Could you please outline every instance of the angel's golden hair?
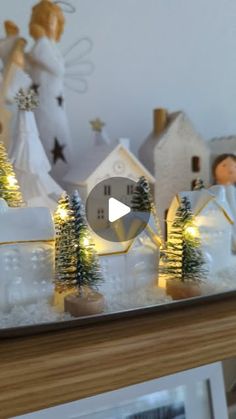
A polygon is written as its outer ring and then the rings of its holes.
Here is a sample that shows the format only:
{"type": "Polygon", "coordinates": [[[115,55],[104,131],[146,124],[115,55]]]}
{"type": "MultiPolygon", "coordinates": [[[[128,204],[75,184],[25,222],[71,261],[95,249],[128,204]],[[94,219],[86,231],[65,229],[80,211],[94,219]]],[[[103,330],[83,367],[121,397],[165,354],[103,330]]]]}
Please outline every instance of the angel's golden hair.
{"type": "Polygon", "coordinates": [[[59,41],[64,30],[65,22],[65,18],[62,10],[59,5],[55,4],[50,0],[41,0],[38,4],[34,6],[32,10],[32,14],[30,24],[30,35],[34,38],[34,25],[38,25],[44,28],[45,32],[49,35],[49,25],[50,17],[53,13],[57,17],[58,23],[58,28],[55,41],[59,41]]]}

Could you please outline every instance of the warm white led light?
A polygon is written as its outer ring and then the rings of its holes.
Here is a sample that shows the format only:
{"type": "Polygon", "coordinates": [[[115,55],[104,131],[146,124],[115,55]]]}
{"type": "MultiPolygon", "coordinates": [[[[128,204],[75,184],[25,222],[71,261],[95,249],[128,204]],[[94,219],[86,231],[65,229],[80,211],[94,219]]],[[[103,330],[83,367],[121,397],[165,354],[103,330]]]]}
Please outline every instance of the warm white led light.
{"type": "Polygon", "coordinates": [[[16,178],[12,175],[8,175],[10,176],[7,176],[7,180],[8,182],[10,187],[14,187],[17,183],[17,182],[16,178]]]}
{"type": "Polygon", "coordinates": [[[57,213],[58,211],[58,214],[61,219],[62,220],[66,220],[68,216],[68,213],[66,209],[62,208],[58,208],[57,213]]]}
{"type": "Polygon", "coordinates": [[[186,227],[184,231],[185,235],[185,236],[189,236],[191,238],[198,238],[199,236],[199,229],[195,226],[190,225],[186,227]]]}
{"type": "Polygon", "coordinates": [[[88,247],[90,244],[90,242],[88,238],[84,238],[82,242],[82,243],[84,247],[88,247]]]}

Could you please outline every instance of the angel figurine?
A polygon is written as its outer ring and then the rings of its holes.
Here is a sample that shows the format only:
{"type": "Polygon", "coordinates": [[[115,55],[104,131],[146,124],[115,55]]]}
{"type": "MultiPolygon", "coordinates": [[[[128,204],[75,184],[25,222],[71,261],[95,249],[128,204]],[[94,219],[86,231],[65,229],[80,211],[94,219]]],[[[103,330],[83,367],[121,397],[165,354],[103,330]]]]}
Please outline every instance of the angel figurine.
{"type": "Polygon", "coordinates": [[[67,49],[64,55],[59,51],[58,44],[64,31],[65,21],[64,12],[75,12],[74,7],[65,1],[40,0],[37,5],[33,7],[30,23],[30,34],[36,42],[28,56],[30,68],[30,74],[33,81],[33,88],[38,93],[40,105],[35,112],[36,119],[41,139],[48,157],[52,165],[52,174],[60,183],[72,163],[72,157],[74,155],[65,104],[65,86],[80,93],[86,91],[87,87],[86,77],[92,72],[93,68],[92,64],[84,59],[91,50],[91,41],[87,38],[80,39],[67,49]],[[78,56],[73,57],[74,50],[78,56]]]}
{"type": "Polygon", "coordinates": [[[30,25],[30,34],[36,42],[28,55],[30,75],[33,81],[32,87],[39,96],[39,106],[35,111],[35,115],[40,137],[48,157],[52,165],[52,175],[60,182],[67,171],[71,161],[72,152],[71,147],[71,140],[69,126],[65,106],[64,82],[65,68],[64,59],[57,46],[64,30],[65,20],[61,7],[49,0],[41,0],[37,5],[33,7],[30,25]]]}
{"type": "Polygon", "coordinates": [[[65,87],[79,93],[84,93],[87,89],[87,82],[86,77],[92,73],[93,65],[85,59],[92,49],[92,41],[86,37],[78,39],[62,54],[57,46],[64,31],[65,21],[64,12],[72,13],[76,10],[68,1],[58,0],[42,0],[33,7],[29,28],[30,33],[35,41],[33,48],[27,55],[24,51],[27,42],[21,37],[18,26],[13,22],[9,21],[5,22],[6,37],[0,41],[0,55],[3,65],[3,75],[0,74],[0,137],[10,149],[9,139],[10,135],[6,132],[10,127],[10,121],[12,114],[6,107],[6,102],[10,99],[13,103],[16,94],[21,87],[26,90],[31,86],[39,96],[39,106],[35,111],[36,121],[42,143],[52,167],[52,175],[60,182],[71,165],[72,157],[74,153],[72,148],[70,131],[65,106],[65,87]],[[4,127],[4,133],[1,132],[4,127]]]}

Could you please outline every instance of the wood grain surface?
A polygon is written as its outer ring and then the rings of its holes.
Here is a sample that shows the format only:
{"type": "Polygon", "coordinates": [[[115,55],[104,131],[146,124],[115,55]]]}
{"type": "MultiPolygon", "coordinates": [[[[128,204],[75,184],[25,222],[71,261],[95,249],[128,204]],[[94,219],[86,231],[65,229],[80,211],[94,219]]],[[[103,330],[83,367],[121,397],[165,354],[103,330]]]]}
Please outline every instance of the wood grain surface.
{"type": "Polygon", "coordinates": [[[218,302],[214,302],[203,305],[178,309],[169,312],[157,313],[150,315],[143,315],[133,319],[124,319],[92,326],[30,337],[1,340],[0,345],[1,372],[0,389],[0,418],[6,418],[76,400],[103,392],[116,389],[212,362],[236,355],[236,297],[218,302]]]}

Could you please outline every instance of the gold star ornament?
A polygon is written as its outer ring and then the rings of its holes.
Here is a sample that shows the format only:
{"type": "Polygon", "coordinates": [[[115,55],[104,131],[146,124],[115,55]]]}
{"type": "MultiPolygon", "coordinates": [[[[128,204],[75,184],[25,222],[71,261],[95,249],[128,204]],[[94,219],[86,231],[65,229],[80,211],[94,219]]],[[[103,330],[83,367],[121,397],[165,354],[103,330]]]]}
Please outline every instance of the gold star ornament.
{"type": "Polygon", "coordinates": [[[98,132],[102,132],[102,130],[105,125],[105,123],[100,120],[102,119],[97,118],[94,120],[90,121],[90,125],[91,125],[93,131],[98,132]]]}

